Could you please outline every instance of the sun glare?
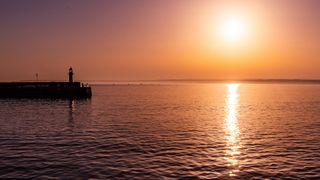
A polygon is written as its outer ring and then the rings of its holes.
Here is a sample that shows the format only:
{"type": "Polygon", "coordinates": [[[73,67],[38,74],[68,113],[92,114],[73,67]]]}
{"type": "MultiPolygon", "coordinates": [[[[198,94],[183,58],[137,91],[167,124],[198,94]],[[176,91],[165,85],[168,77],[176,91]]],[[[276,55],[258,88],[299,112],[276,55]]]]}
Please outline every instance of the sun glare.
{"type": "Polygon", "coordinates": [[[239,171],[239,166],[240,166],[239,162],[238,157],[241,153],[240,151],[241,147],[241,145],[239,141],[239,137],[240,133],[238,126],[237,119],[238,95],[239,96],[238,92],[239,84],[227,84],[226,110],[227,113],[225,121],[226,125],[226,143],[227,141],[226,159],[231,169],[229,173],[230,176],[235,176],[239,171]]]}
{"type": "Polygon", "coordinates": [[[228,18],[223,21],[220,26],[220,35],[223,40],[229,42],[229,43],[233,43],[238,42],[244,39],[246,35],[247,28],[245,22],[239,18],[231,17],[233,18],[228,18]]]}

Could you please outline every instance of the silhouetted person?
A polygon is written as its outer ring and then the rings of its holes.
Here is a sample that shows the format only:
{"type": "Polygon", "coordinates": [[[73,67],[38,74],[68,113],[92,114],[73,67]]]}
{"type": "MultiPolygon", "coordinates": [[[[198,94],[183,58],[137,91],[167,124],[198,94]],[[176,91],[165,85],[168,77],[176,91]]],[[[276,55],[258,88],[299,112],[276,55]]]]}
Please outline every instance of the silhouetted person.
{"type": "Polygon", "coordinates": [[[69,82],[72,83],[73,83],[73,73],[74,75],[73,70],[71,66],[69,69],[69,82]]]}

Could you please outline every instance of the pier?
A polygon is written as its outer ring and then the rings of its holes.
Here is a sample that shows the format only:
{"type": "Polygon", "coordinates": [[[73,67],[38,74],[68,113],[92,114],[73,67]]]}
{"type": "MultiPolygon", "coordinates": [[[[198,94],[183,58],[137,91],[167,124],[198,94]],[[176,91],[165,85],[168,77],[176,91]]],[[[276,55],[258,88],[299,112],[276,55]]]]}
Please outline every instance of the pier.
{"type": "Polygon", "coordinates": [[[69,81],[67,82],[10,82],[0,82],[0,98],[67,98],[71,99],[88,98],[92,98],[92,92],[91,87],[80,82],[73,82],[73,71],[70,66],[69,73],[69,81]]]}

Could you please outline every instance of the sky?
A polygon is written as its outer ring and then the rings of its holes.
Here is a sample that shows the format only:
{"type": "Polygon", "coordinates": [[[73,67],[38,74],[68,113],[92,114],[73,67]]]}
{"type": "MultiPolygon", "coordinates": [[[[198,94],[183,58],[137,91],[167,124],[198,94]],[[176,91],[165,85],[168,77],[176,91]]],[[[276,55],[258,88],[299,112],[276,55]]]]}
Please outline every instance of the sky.
{"type": "Polygon", "coordinates": [[[144,80],[194,78],[212,79],[269,78],[304,79],[320,79],[320,1],[314,0],[215,0],[185,0],[181,1],[165,0],[158,1],[148,0],[85,0],[0,0],[0,81],[34,80],[37,72],[40,80],[67,80],[67,71],[69,66],[73,66],[76,80],[144,80]]]}

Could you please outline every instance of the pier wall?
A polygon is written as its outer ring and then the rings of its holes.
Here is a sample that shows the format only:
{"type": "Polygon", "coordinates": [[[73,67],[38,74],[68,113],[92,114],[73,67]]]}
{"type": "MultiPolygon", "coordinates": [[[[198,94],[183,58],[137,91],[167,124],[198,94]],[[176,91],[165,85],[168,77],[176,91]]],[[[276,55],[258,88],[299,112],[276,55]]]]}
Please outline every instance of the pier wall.
{"type": "Polygon", "coordinates": [[[6,83],[0,83],[0,98],[70,98],[74,99],[81,98],[91,98],[92,94],[91,87],[85,86],[79,82],[71,82],[73,83],[65,82],[10,82],[6,83]]]}

